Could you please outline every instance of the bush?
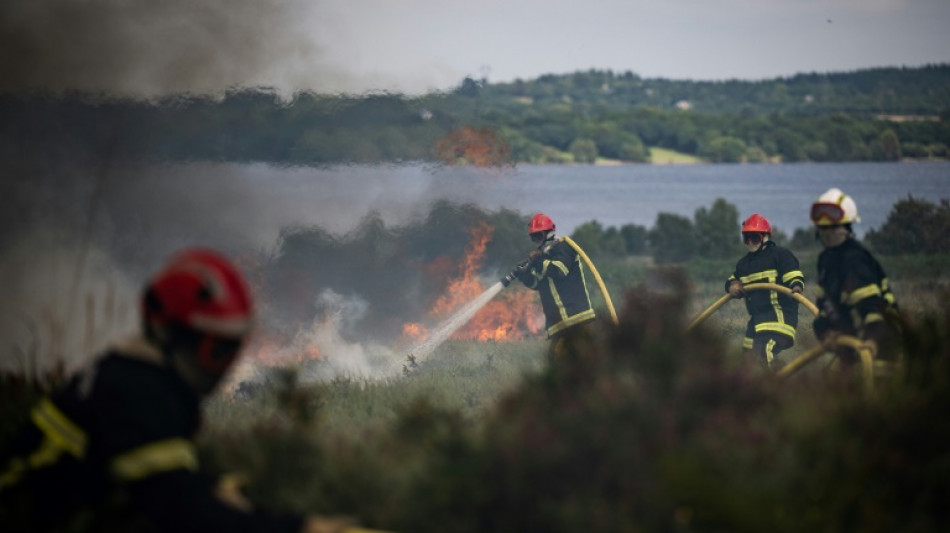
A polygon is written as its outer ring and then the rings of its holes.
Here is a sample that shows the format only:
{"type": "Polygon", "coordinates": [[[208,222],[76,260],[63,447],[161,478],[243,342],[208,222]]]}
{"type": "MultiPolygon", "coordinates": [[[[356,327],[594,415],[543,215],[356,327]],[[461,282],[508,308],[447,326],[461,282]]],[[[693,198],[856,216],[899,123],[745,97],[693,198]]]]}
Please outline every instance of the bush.
{"type": "Polygon", "coordinates": [[[702,206],[696,210],[694,216],[694,229],[695,251],[698,256],[712,259],[733,257],[743,252],[739,237],[740,233],[739,216],[737,208],[732,204],[721,198],[717,198],[709,210],[702,206]]]}
{"type": "Polygon", "coordinates": [[[655,262],[659,264],[683,262],[688,260],[695,254],[695,244],[693,240],[694,231],[692,222],[687,218],[679,215],[668,213],[659,213],[655,224],[649,233],[649,240],[655,262]]]}
{"type": "Polygon", "coordinates": [[[908,199],[898,201],[893,207],[882,227],[878,230],[870,230],[866,237],[868,244],[877,251],[884,255],[921,254],[933,254],[945,252],[950,249],[950,201],[943,199],[938,204],[908,196],[908,199]]]}

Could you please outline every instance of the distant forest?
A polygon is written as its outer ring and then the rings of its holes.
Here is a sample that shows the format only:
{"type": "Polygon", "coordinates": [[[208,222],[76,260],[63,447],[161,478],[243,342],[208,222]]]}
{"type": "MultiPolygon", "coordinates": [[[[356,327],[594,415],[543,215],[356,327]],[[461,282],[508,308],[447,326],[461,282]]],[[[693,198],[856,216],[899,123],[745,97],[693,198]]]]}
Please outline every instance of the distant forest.
{"type": "Polygon", "coordinates": [[[760,81],[688,81],[642,78],[633,73],[593,70],[500,84],[466,77],[454,90],[411,97],[387,93],[352,95],[298,93],[287,99],[268,88],[235,89],[218,96],[182,94],[149,101],[79,93],[50,95],[42,92],[0,94],[0,134],[5,150],[42,150],[51,143],[121,158],[169,161],[229,161],[308,165],[421,161],[454,164],[499,165],[522,163],[592,163],[604,160],[649,163],[651,149],[663,148],[712,162],[892,161],[908,159],[947,159],[950,142],[950,64],[911,68],[882,68],[836,73],[811,73],[760,81]]]}

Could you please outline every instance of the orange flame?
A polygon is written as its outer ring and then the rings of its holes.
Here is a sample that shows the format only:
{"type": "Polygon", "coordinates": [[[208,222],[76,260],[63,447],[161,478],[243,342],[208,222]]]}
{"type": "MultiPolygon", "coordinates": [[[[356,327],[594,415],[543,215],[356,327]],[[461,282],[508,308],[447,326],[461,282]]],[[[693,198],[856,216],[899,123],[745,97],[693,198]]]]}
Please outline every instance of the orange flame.
{"type": "MultiPolygon", "coordinates": [[[[534,295],[530,291],[511,288],[479,310],[468,323],[453,334],[452,339],[461,340],[514,340],[540,332],[543,327],[543,317],[534,295]]],[[[472,228],[470,241],[465,250],[465,255],[459,268],[459,275],[450,281],[445,293],[435,302],[429,312],[429,317],[437,321],[446,319],[461,306],[476,298],[486,290],[479,278],[478,271],[484,258],[486,248],[494,229],[484,221],[472,228]]],[[[420,323],[407,323],[403,325],[403,336],[413,341],[421,341],[428,333],[428,329],[420,323]]]]}
{"type": "Polygon", "coordinates": [[[439,157],[448,164],[471,164],[484,167],[499,167],[511,164],[511,149],[506,140],[501,136],[489,128],[476,128],[469,126],[464,126],[451,132],[439,140],[436,145],[436,151],[439,157]]]}

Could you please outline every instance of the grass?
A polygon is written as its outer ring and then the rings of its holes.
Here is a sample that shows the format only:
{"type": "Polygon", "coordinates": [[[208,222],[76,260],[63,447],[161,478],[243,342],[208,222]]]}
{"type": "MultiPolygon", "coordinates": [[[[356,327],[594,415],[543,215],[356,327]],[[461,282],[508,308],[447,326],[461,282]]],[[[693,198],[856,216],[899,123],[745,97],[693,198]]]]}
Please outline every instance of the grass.
{"type": "MultiPolygon", "coordinates": [[[[546,364],[544,339],[488,343],[448,341],[424,361],[407,361],[405,374],[383,380],[351,379],[305,382],[306,371],[275,370],[261,387],[236,395],[218,395],[205,404],[205,425],[199,439],[203,466],[213,473],[240,472],[248,481],[244,492],[260,507],[315,513],[341,513],[357,517],[363,525],[404,532],[643,531],[933,531],[946,529],[945,495],[950,492],[950,468],[945,445],[950,434],[950,306],[945,298],[930,296],[946,284],[946,259],[901,258],[890,263],[903,274],[894,278],[896,295],[914,309],[906,326],[907,371],[899,379],[880,383],[876,396],[866,396],[848,373],[830,373],[816,363],[782,384],[739,359],[738,341],[747,317],[740,303],[732,301],[692,334],[682,331],[692,317],[720,296],[728,262],[702,265],[703,277],[644,268],[636,283],[623,277],[611,291],[622,320],[618,329],[598,320],[600,335],[594,342],[572,342],[560,367],[546,364]]],[[[803,311],[796,352],[814,342],[803,311]]],[[[4,424],[23,417],[5,411],[4,424]]]]}
{"type": "Polygon", "coordinates": [[[660,147],[649,147],[650,156],[652,164],[694,164],[706,162],[703,159],[692,155],[660,147]]]}

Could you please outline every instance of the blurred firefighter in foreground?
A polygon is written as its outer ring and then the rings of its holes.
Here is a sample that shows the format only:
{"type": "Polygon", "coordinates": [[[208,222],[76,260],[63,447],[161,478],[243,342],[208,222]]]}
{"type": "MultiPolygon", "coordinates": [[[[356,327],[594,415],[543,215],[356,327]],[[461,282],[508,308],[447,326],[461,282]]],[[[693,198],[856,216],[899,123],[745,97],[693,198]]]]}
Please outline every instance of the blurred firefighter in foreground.
{"type": "MultiPolygon", "coordinates": [[[[824,248],[818,259],[818,279],[819,289],[817,303],[819,314],[813,324],[816,337],[829,348],[838,334],[853,336],[865,341],[871,346],[876,359],[894,360],[898,352],[896,320],[897,304],[889,286],[886,274],[876,259],[854,237],[851,224],[861,222],[855,201],[837,188],[832,188],[820,196],[811,206],[810,217],[816,228],[817,236],[824,248]]],[[[845,364],[855,364],[858,359],[851,349],[838,350],[839,357],[845,364]]]]}
{"type": "Polygon", "coordinates": [[[190,249],[175,256],[147,285],[142,298],[143,334],[116,344],[64,386],[39,402],[31,411],[29,423],[0,458],[0,517],[5,531],[76,530],[77,519],[95,522],[86,530],[101,530],[104,525],[119,530],[229,532],[249,531],[330,532],[344,531],[349,522],[343,519],[282,515],[255,510],[232,484],[218,484],[209,476],[199,473],[194,436],[200,425],[200,400],[213,391],[236,357],[252,326],[252,297],[241,274],[227,259],[210,250],[190,249]]]}
{"type": "Polygon", "coordinates": [[[546,334],[552,342],[548,352],[552,359],[557,360],[563,356],[564,340],[568,334],[588,338],[591,334],[589,324],[595,317],[586,283],[583,263],[579,255],[571,246],[555,237],[555,223],[547,216],[538,212],[530,221],[528,231],[531,240],[537,247],[526,260],[518,264],[512,272],[501,281],[507,286],[515,277],[530,289],[538,290],[545,318],[546,334]]]}
{"type": "Polygon", "coordinates": [[[748,253],[737,262],[734,273],[725,281],[725,290],[734,298],[744,298],[747,311],[750,316],[743,341],[744,354],[754,354],[765,368],[775,368],[776,357],[780,352],[793,346],[798,322],[798,303],[788,295],[771,290],[744,291],[744,285],[755,283],[773,283],[787,287],[797,294],[804,290],[804,277],[797,258],[788,250],[775,244],[771,239],[771,225],[765,217],[756,212],[742,223],[741,234],[748,253]]]}

